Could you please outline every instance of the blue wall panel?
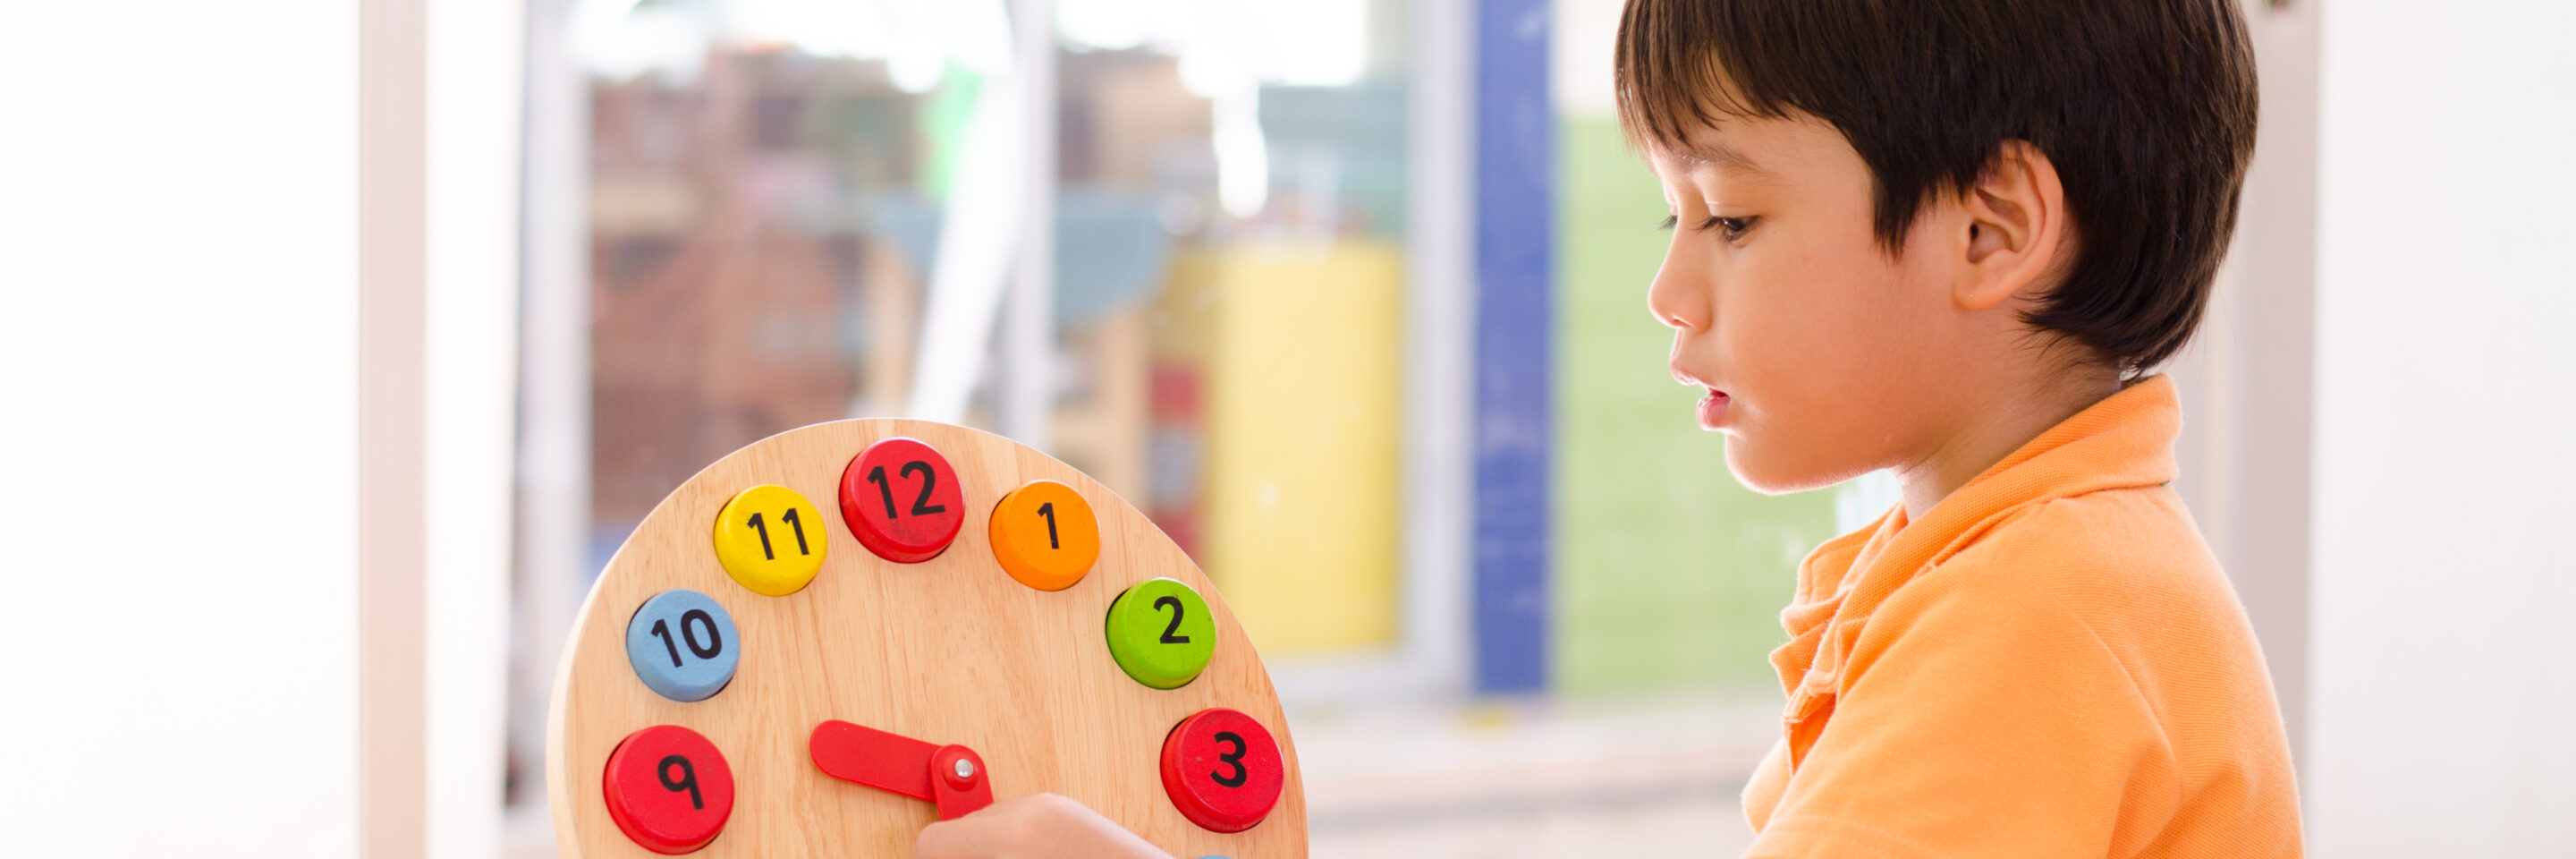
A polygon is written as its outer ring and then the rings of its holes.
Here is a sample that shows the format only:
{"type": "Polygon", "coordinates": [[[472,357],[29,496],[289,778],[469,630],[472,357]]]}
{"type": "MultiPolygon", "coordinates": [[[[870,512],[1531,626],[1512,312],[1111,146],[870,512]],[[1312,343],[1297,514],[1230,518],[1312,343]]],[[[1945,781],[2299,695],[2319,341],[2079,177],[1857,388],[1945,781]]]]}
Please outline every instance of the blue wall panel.
{"type": "Polygon", "coordinates": [[[1484,0],[1476,13],[1476,323],[1474,596],[1475,684],[1480,693],[1517,693],[1544,690],[1549,684],[1550,447],[1553,358],[1554,124],[1549,97],[1549,12],[1546,0],[1484,0]]]}

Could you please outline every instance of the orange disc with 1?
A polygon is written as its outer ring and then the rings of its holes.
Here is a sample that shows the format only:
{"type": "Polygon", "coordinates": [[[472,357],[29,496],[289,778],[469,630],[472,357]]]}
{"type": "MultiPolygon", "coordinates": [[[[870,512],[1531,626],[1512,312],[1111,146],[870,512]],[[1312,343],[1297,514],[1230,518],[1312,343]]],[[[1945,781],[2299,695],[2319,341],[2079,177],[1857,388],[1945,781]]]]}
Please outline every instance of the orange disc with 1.
{"type": "Polygon", "coordinates": [[[845,523],[864,546],[882,558],[900,563],[920,563],[943,553],[961,529],[966,512],[961,483],[948,461],[935,449],[917,439],[897,436],[870,443],[844,470],[837,495],[845,523]]]}
{"type": "Polygon", "coordinates": [[[1100,542],[1097,518],[1088,502],[1070,486],[1050,479],[1026,483],[1005,496],[995,508],[989,523],[989,535],[995,554],[1007,573],[1022,584],[1043,591],[1060,591],[1083,579],[1099,556],[1100,542]]]}

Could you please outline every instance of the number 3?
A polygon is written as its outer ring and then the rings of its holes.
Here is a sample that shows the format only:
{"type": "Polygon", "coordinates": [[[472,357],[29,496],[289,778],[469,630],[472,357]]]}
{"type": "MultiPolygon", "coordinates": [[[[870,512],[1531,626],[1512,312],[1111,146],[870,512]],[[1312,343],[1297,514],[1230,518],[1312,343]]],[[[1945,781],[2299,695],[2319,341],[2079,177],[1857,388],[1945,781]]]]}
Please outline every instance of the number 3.
{"type": "Polygon", "coordinates": [[[1230,743],[1233,747],[1232,752],[1219,754],[1219,761],[1232,767],[1234,773],[1230,776],[1211,771],[1210,776],[1219,785],[1230,788],[1238,788],[1244,785],[1248,778],[1248,770],[1243,766],[1242,759],[1246,753],[1247,746],[1243,738],[1235,732],[1223,731],[1215,734],[1213,740],[1219,743],[1230,743]]]}

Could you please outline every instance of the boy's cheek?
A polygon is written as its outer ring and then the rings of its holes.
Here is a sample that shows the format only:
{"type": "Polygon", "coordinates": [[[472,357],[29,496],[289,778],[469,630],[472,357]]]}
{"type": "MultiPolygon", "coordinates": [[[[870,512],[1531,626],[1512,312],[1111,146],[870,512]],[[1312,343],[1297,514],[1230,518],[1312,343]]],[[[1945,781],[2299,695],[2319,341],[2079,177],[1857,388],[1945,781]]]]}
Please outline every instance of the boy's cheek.
{"type": "Polygon", "coordinates": [[[1894,393],[1875,383],[1870,353],[1831,334],[1783,325],[1763,331],[1747,331],[1728,352],[1733,371],[1725,376],[1734,400],[1727,428],[1729,468],[1748,486],[1765,491],[1794,491],[1837,482],[1867,468],[1861,464],[1873,460],[1873,444],[1887,435],[1883,424],[1875,419],[1894,393]]]}
{"type": "Polygon", "coordinates": [[[1848,414],[1826,414],[1813,411],[1802,412],[1793,407],[1786,412],[1764,412],[1727,431],[1726,454],[1730,470],[1746,486],[1768,493],[1801,491],[1835,484],[1869,470],[1877,460],[1871,450],[1883,434],[1870,432],[1865,422],[1856,425],[1848,414]]]}
{"type": "Polygon", "coordinates": [[[1727,429],[1729,466],[1746,485],[1766,491],[1792,491],[1836,483],[1888,461],[1903,443],[1904,428],[1937,392],[1925,383],[1940,362],[1924,329],[1942,309],[1939,291],[1910,282],[1907,269],[1881,257],[1863,225],[1849,242],[1783,253],[1725,280],[1709,356],[1715,382],[1733,398],[1727,429]]]}

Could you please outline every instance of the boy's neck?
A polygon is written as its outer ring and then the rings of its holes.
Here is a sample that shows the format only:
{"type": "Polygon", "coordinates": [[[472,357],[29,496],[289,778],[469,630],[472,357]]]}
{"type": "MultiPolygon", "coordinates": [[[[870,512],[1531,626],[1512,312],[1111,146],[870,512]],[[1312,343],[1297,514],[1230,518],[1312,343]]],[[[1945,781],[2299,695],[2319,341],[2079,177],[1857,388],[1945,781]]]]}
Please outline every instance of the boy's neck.
{"type": "Polygon", "coordinates": [[[1981,392],[1983,397],[1962,403],[1957,422],[1937,439],[1929,452],[1913,462],[1892,469],[1900,487],[1907,521],[1920,521],[1937,503],[2040,434],[2119,391],[2124,385],[2116,369],[2088,364],[2081,367],[2065,367],[2031,373],[2029,377],[1995,385],[1967,387],[1963,390],[1981,392]]]}

